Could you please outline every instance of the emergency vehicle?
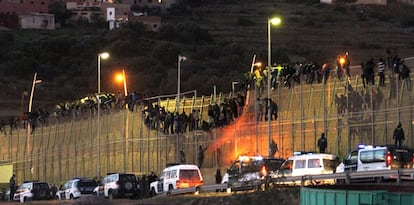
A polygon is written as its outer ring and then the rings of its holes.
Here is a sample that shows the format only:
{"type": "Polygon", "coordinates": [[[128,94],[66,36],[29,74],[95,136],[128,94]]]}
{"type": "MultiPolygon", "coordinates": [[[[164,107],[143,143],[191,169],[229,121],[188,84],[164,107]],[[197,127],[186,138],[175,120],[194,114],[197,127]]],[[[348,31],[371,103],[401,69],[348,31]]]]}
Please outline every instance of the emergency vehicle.
{"type": "MultiPolygon", "coordinates": [[[[391,170],[405,168],[413,168],[413,163],[414,159],[413,150],[407,147],[399,147],[395,145],[385,145],[381,146],[363,145],[359,145],[357,150],[352,151],[344,158],[342,163],[340,163],[336,169],[337,173],[350,172],[356,172],[380,170],[391,170]]],[[[381,177],[365,179],[363,180],[373,180],[379,182],[385,179],[396,178],[392,176],[385,176],[381,177]]],[[[413,179],[413,176],[405,176],[405,178],[413,179]]],[[[337,183],[343,183],[345,180],[338,180],[337,183]]]]}
{"type": "MultiPolygon", "coordinates": [[[[313,175],[330,174],[335,173],[335,169],[339,161],[336,155],[330,154],[321,153],[303,152],[295,152],[293,156],[289,157],[282,165],[275,176],[272,177],[276,178],[298,176],[313,175]]],[[[323,184],[333,184],[335,180],[331,179],[322,180],[313,181],[310,183],[323,184]]],[[[291,183],[300,183],[299,181],[291,183]]]]}
{"type": "Polygon", "coordinates": [[[284,159],[271,157],[255,156],[239,156],[237,160],[233,162],[229,169],[228,168],[222,179],[222,184],[226,183],[234,190],[247,190],[257,188],[261,186],[264,177],[269,176],[278,170],[278,169],[284,161],[284,159]]]}

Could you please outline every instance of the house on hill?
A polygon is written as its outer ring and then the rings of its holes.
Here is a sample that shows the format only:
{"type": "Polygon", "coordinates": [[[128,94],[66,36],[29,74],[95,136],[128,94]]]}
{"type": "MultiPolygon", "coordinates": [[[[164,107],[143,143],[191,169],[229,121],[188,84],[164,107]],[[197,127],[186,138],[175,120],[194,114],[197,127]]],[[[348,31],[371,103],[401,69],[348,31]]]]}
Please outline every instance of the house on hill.
{"type": "Polygon", "coordinates": [[[382,5],[387,5],[387,0],[359,0],[354,4],[367,4],[382,5]]]}
{"type": "Polygon", "coordinates": [[[70,20],[75,21],[82,19],[86,20],[88,22],[93,22],[104,15],[104,13],[100,8],[101,3],[99,2],[75,2],[69,1],[71,2],[66,2],[66,9],[71,11],[71,15],[70,20]]]}
{"type": "MultiPolygon", "coordinates": [[[[381,5],[385,5],[387,4],[387,0],[358,0],[354,3],[357,4],[370,4],[381,5]]],[[[330,4],[335,4],[336,2],[336,0],[320,0],[321,3],[330,4]]]]}
{"type": "Polygon", "coordinates": [[[48,13],[49,11],[48,6],[54,0],[0,0],[0,26],[8,28],[19,28],[28,29],[26,28],[35,29],[55,29],[56,26],[55,23],[54,15],[48,13]]]}
{"type": "Polygon", "coordinates": [[[56,29],[55,21],[55,17],[53,14],[37,13],[28,13],[30,14],[25,14],[19,15],[19,23],[21,28],[24,29],[41,29],[52,30],[56,29]]]}
{"type": "Polygon", "coordinates": [[[141,7],[159,7],[161,10],[161,12],[166,12],[171,6],[175,4],[180,3],[180,0],[122,0],[122,4],[123,3],[131,5],[135,5],[141,7]]]}
{"type": "Polygon", "coordinates": [[[398,2],[410,5],[414,5],[414,0],[397,0],[397,2],[398,2]]]}
{"type": "MultiPolygon", "coordinates": [[[[358,0],[354,3],[357,4],[365,4],[382,5],[387,5],[388,1],[389,0],[358,0]]],[[[396,2],[410,5],[414,5],[414,0],[395,0],[396,2]]],[[[336,0],[320,0],[321,3],[331,4],[335,4],[336,0]]]]}
{"type": "Polygon", "coordinates": [[[108,22],[109,22],[109,29],[118,28],[122,22],[123,23],[130,21],[142,22],[145,26],[147,31],[152,31],[156,32],[159,30],[161,22],[161,16],[148,16],[144,13],[134,12],[131,11],[131,5],[128,3],[89,2],[67,2],[66,5],[67,9],[71,11],[72,15],[71,20],[75,20],[84,19],[90,22],[94,22],[96,19],[101,18],[108,22]]]}
{"type": "Polygon", "coordinates": [[[51,0],[1,0],[0,3],[0,14],[18,15],[32,13],[34,12],[39,13],[48,13],[48,8],[50,1],[51,0]]]}

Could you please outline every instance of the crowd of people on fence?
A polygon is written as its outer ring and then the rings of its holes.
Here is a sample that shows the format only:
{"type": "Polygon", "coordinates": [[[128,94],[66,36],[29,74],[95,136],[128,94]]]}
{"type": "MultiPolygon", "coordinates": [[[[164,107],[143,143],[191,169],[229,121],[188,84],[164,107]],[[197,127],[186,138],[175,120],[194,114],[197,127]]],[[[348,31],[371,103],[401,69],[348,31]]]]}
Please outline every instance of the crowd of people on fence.
{"type": "MultiPolygon", "coordinates": [[[[272,67],[263,69],[257,65],[254,66],[254,72],[249,72],[245,73],[243,83],[247,87],[254,87],[259,90],[259,95],[261,95],[267,83],[268,77],[270,75],[270,84],[272,89],[275,89],[279,86],[284,86],[291,88],[298,84],[303,83],[309,84],[318,83],[326,83],[330,78],[335,78],[341,81],[345,80],[350,81],[352,77],[351,74],[351,67],[350,54],[346,51],[343,55],[338,55],[334,64],[332,63],[326,63],[319,65],[313,62],[305,63],[296,62],[294,63],[275,63],[272,67]]],[[[397,52],[386,49],[386,58],[379,58],[377,63],[373,58],[359,64],[361,76],[364,87],[371,85],[375,85],[376,74],[378,76],[379,86],[385,86],[386,71],[390,71],[391,76],[397,75],[399,80],[402,80],[406,89],[411,89],[410,76],[411,71],[405,61],[398,56],[397,52]]]]}
{"type": "Polygon", "coordinates": [[[206,131],[212,128],[225,126],[231,123],[242,114],[245,101],[245,96],[240,93],[238,95],[231,98],[225,99],[220,103],[215,102],[209,105],[208,104],[207,113],[208,119],[203,119],[202,114],[200,109],[193,109],[188,115],[183,107],[182,113],[168,111],[163,107],[161,107],[157,104],[154,105],[151,101],[148,101],[146,107],[143,111],[144,122],[150,129],[160,129],[166,134],[178,134],[201,129],[206,131]]]}
{"type": "MultiPolygon", "coordinates": [[[[90,116],[96,114],[99,103],[103,113],[108,113],[114,110],[127,109],[134,112],[138,106],[146,106],[143,115],[146,125],[154,130],[160,128],[165,134],[181,133],[201,129],[206,130],[231,124],[237,118],[241,115],[245,102],[245,96],[241,92],[237,95],[219,102],[213,102],[207,107],[208,119],[202,119],[202,109],[193,109],[189,114],[183,109],[181,113],[168,111],[163,107],[157,105],[149,100],[145,100],[145,96],[136,92],[132,92],[125,96],[119,92],[115,94],[109,93],[94,94],[72,102],[58,103],[52,113],[44,108],[35,109],[31,112],[26,112],[19,117],[12,117],[6,122],[3,118],[0,122],[0,132],[6,132],[5,128],[8,124],[11,132],[21,124],[25,129],[30,123],[31,133],[35,131],[39,123],[44,125],[49,123],[48,117],[52,116],[63,119],[78,116],[90,116]]],[[[256,121],[266,120],[270,110],[272,120],[277,118],[278,105],[270,99],[261,97],[270,76],[270,89],[274,90],[280,86],[292,87],[303,82],[307,84],[320,83],[325,83],[331,78],[336,78],[340,81],[350,82],[351,78],[350,63],[350,54],[346,51],[344,55],[338,55],[335,64],[325,63],[321,66],[313,62],[305,63],[293,63],[276,64],[269,69],[263,69],[259,67],[254,67],[254,72],[247,72],[241,83],[241,90],[256,89],[257,96],[256,121]]],[[[372,58],[360,63],[362,86],[375,85],[375,75],[379,76],[377,89],[355,91],[349,83],[347,83],[347,92],[336,96],[335,101],[338,106],[338,115],[346,111],[357,112],[370,107],[372,98],[372,106],[376,106],[383,101],[383,94],[380,87],[385,86],[386,73],[388,73],[388,80],[390,88],[390,99],[396,96],[395,86],[398,80],[402,81],[405,89],[411,90],[410,75],[411,71],[407,64],[400,58],[395,50],[386,49],[386,58],[379,58],[377,63],[372,58]]]]}

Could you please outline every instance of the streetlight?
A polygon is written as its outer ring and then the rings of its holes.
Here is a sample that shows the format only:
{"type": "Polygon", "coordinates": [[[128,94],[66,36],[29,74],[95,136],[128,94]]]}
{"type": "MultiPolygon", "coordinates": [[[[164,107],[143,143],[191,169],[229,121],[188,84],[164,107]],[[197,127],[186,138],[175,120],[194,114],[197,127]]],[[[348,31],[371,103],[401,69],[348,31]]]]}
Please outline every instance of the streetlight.
{"type": "Polygon", "coordinates": [[[125,98],[128,95],[126,81],[126,76],[124,68],[122,71],[123,72],[118,74],[114,77],[116,77],[116,81],[118,82],[122,82],[123,84],[125,98]]]}
{"type": "Polygon", "coordinates": [[[271,115],[270,111],[271,111],[270,101],[271,93],[270,95],[271,79],[271,72],[270,74],[271,68],[271,25],[275,25],[276,26],[281,24],[281,20],[279,17],[276,17],[268,19],[268,65],[268,73],[267,92],[267,104],[268,114],[267,119],[268,117],[268,154],[270,157],[271,151],[271,147],[270,149],[271,141],[271,115]]]}
{"type": "Polygon", "coordinates": [[[109,58],[109,53],[105,52],[98,54],[97,59],[97,76],[98,82],[97,89],[98,87],[97,99],[98,104],[97,113],[97,156],[97,177],[100,177],[100,163],[101,165],[100,158],[100,105],[101,101],[99,97],[100,93],[101,93],[100,82],[101,67],[100,60],[109,58]]]}
{"type": "MultiPolygon", "coordinates": [[[[37,77],[37,73],[34,73],[34,76],[32,84],[31,92],[29,100],[28,110],[29,116],[28,116],[29,118],[27,124],[27,130],[26,128],[27,136],[27,144],[26,157],[28,157],[28,153],[30,149],[30,137],[31,133],[30,128],[30,123],[32,123],[30,120],[32,109],[33,96],[34,96],[35,85],[42,82],[42,80],[38,80],[37,77]]],[[[27,169],[28,170],[32,169],[31,168],[27,169]]],[[[27,163],[27,158],[26,161],[25,163],[27,163]]]]}
{"type": "MultiPolygon", "coordinates": [[[[181,61],[183,61],[187,60],[186,56],[184,56],[178,55],[178,67],[177,88],[177,92],[176,111],[178,116],[179,111],[180,95],[180,77],[181,61]]],[[[176,151],[176,159],[178,162],[179,150],[179,133],[177,133],[176,144],[177,142],[176,151]]]]}
{"type": "Polygon", "coordinates": [[[177,82],[178,80],[177,91],[177,95],[176,110],[177,114],[179,111],[180,95],[180,73],[181,61],[184,61],[188,59],[184,56],[178,55],[178,77],[177,82]]]}
{"type": "Polygon", "coordinates": [[[232,95],[233,99],[235,95],[235,85],[236,85],[240,83],[237,81],[233,81],[232,84],[232,95]]]}
{"type": "MultiPolygon", "coordinates": [[[[124,152],[124,172],[127,172],[127,163],[128,145],[128,123],[128,104],[126,104],[125,124],[125,135],[124,152]]],[[[119,74],[116,76],[116,80],[119,82],[123,82],[124,92],[125,98],[128,96],[126,82],[126,78],[125,71],[123,68],[122,73],[123,74],[119,74]]]]}

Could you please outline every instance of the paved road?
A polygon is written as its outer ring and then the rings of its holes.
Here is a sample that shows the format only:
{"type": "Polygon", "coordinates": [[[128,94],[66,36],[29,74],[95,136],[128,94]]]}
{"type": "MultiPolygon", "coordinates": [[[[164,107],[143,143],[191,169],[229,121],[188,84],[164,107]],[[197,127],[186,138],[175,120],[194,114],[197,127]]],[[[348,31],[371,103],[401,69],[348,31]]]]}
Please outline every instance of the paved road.
{"type": "MultiPolygon", "coordinates": [[[[197,204],[206,204],[197,202],[200,201],[204,201],[208,200],[212,201],[212,200],[224,197],[228,197],[232,195],[222,192],[216,193],[215,191],[210,193],[205,193],[198,195],[190,195],[172,196],[155,198],[143,199],[139,200],[135,199],[117,199],[111,200],[104,198],[99,198],[95,196],[90,196],[83,198],[75,200],[61,200],[63,201],[56,200],[52,200],[32,201],[25,204],[48,205],[145,205],[158,205],[165,204],[174,205],[197,204]]],[[[14,202],[0,201],[0,205],[14,205],[21,204],[18,202],[14,202]]]]}

